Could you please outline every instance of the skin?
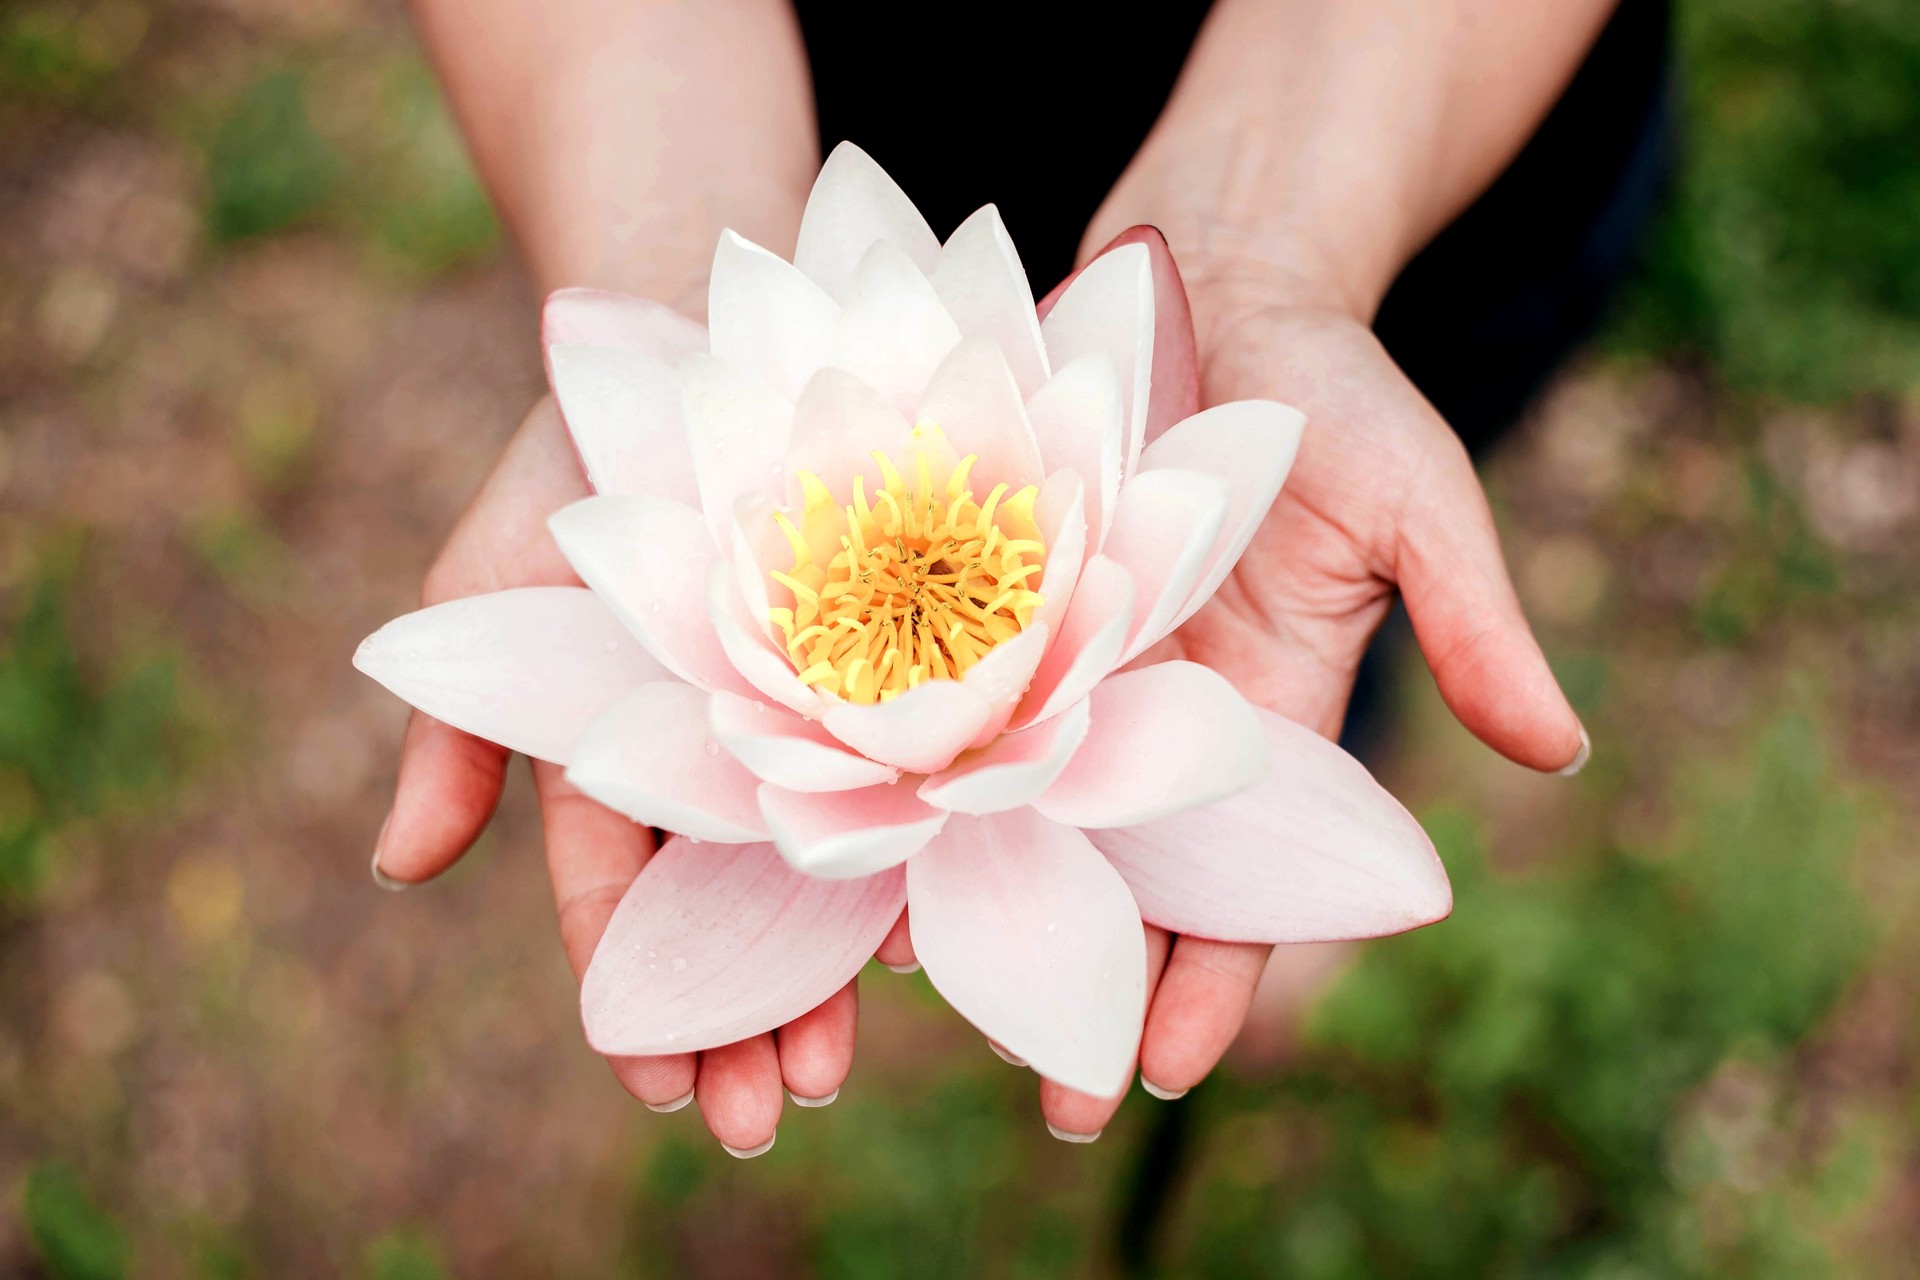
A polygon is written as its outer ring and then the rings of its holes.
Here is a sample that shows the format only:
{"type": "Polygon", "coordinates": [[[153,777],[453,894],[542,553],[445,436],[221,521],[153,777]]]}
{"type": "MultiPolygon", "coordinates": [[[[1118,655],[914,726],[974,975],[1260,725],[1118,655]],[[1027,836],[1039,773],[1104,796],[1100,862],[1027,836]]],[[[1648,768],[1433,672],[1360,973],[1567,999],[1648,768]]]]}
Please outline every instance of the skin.
{"type": "MultiPolygon", "coordinates": [[[[1333,737],[1362,652],[1398,592],[1444,699],[1463,724],[1495,750],[1532,769],[1561,770],[1581,752],[1582,733],[1518,607],[1484,495],[1461,444],[1371,336],[1371,316],[1399,268],[1510,161],[1569,79],[1612,6],[1600,0],[1222,0],[1209,18],[1165,113],[1086,233],[1082,260],[1135,223],[1160,227],[1183,270],[1194,315],[1203,404],[1268,397],[1301,407],[1310,424],[1290,478],[1260,534],[1218,596],[1166,643],[1165,653],[1211,664],[1253,699],[1333,737]]],[[[416,17],[489,188],[542,289],[585,284],[645,294],[701,316],[711,249],[723,225],[779,251],[790,250],[817,159],[803,50],[790,13],[776,0],[628,3],[615,0],[416,0],[416,17]]],[[[693,1095],[714,1137],[739,1152],[772,1139],[786,1091],[813,1099],[837,1090],[851,1067],[858,1010],[853,985],[779,1031],[705,1053],[609,1062],[633,1096],[658,1107],[693,1095]]],[[[576,582],[545,528],[546,514],[588,493],[555,410],[545,399],[532,409],[427,576],[423,604],[512,586],[576,582]]],[[[1212,1070],[1240,1027],[1271,949],[1170,935],[1149,926],[1150,1004],[1139,1058],[1141,1075],[1167,1093],[1191,1088],[1212,1070]]],[[[394,806],[376,849],[376,867],[402,884],[437,876],[475,841],[498,801],[507,753],[417,714],[404,739],[394,806]]],[[[614,906],[653,852],[652,834],[579,795],[554,766],[534,764],[561,935],[576,976],[583,973],[614,906]]],[[[1119,1104],[1040,1081],[1042,1113],[1059,1132],[1097,1134],[1119,1104]]],[[[905,917],[877,953],[889,965],[913,963],[905,917]]]]}

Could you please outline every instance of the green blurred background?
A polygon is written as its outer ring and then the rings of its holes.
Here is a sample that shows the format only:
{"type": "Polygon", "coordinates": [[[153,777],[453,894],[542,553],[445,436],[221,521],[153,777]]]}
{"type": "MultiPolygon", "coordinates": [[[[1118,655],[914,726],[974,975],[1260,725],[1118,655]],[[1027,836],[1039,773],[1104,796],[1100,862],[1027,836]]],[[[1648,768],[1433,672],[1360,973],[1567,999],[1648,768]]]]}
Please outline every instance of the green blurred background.
{"type": "Polygon", "coordinates": [[[691,1111],[659,1118],[630,1103],[579,1040],[572,986],[556,944],[524,779],[478,853],[438,885],[393,898],[367,882],[402,708],[347,668],[357,638],[409,603],[433,548],[539,383],[534,313],[395,5],[369,0],[13,1],[0,10],[0,1275],[33,1277],[1086,1276],[1137,1270],[1206,1277],[1863,1277],[1912,1275],[1920,1252],[1920,871],[1911,855],[1920,793],[1920,13],[1913,0],[1691,0],[1680,5],[1688,150],[1670,218],[1606,336],[1562,377],[1488,473],[1523,596],[1598,745],[1580,780],[1539,779],[1494,758],[1449,721],[1415,670],[1386,779],[1426,820],[1457,881],[1458,909],[1441,927],[1369,946],[1318,996],[1328,954],[1286,953],[1230,1065],[1176,1110],[1137,1095],[1092,1148],[1048,1138],[1026,1073],[1005,1066],[915,978],[868,977],[859,1066],[835,1107],[787,1114],[778,1148],[750,1164],[721,1155],[691,1111]],[[1139,1208],[1170,1169],[1156,1231],[1139,1208]]]}

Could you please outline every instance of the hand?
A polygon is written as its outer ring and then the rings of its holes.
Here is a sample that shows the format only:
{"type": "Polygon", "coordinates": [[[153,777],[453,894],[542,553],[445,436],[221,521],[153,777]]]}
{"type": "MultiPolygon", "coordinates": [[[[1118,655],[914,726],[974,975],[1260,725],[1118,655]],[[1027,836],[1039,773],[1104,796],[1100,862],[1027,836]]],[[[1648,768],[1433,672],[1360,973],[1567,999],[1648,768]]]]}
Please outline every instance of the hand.
{"type": "MultiPolygon", "coordinates": [[[[735,1151],[750,1151],[771,1140],[782,1109],[782,1087],[803,1099],[827,1097],[839,1088],[851,1067],[857,1011],[855,985],[850,983],[821,1006],[777,1031],[699,1054],[609,1058],[615,1076],[631,1094],[655,1110],[672,1110],[695,1097],[714,1137],[735,1151]]],[[[460,521],[424,582],[424,605],[518,586],[579,584],[546,528],[549,514],[589,493],[559,414],[548,397],[534,407],[460,521]]],[[[509,756],[506,750],[415,712],[406,729],[393,808],[373,855],[376,877],[403,886],[429,879],[450,867],[484,830],[499,800],[509,756]]],[[[562,940],[577,978],[584,973],[615,905],[655,851],[653,833],[587,798],[566,782],[561,767],[536,761],[533,768],[562,940]]],[[[881,958],[895,959],[901,944],[890,938],[881,958]]]]}
{"type": "MultiPolygon", "coordinates": [[[[1361,656],[1398,593],[1404,598],[1421,648],[1449,709],[1477,737],[1518,763],[1544,771],[1576,768],[1587,753],[1585,734],[1532,636],[1506,572],[1490,510],[1466,451],[1452,431],[1395,365],[1365,323],[1305,276],[1191,253],[1180,261],[1195,322],[1199,404],[1271,398],[1302,409],[1308,423],[1293,470],[1258,535],[1214,599],[1146,659],[1186,658],[1218,669],[1251,699],[1332,738],[1337,737],[1361,656]]],[[[1210,1073],[1239,1031],[1272,948],[1168,935],[1149,926],[1149,1008],[1141,1048],[1140,1075],[1162,1093],[1183,1093],[1210,1073]]],[[[1069,1134],[1098,1133],[1119,1104],[1042,1082],[1041,1101],[1050,1125],[1069,1134]]]]}

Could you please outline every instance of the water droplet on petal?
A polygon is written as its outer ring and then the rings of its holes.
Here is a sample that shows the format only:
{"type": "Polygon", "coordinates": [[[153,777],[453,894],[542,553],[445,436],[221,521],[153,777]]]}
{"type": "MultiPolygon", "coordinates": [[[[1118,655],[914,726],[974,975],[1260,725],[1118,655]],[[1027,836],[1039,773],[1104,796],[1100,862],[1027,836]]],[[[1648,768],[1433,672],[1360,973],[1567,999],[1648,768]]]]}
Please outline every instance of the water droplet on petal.
{"type": "Polygon", "coordinates": [[[1053,922],[1049,922],[1046,926],[1046,931],[1049,935],[1057,931],[1057,924],[1053,922]]]}
{"type": "Polygon", "coordinates": [[[661,603],[656,599],[650,603],[650,610],[656,613],[661,610],[661,603]]]}
{"type": "Polygon", "coordinates": [[[720,753],[720,747],[716,740],[708,739],[705,743],[703,748],[706,754],[710,757],[717,757],[720,753]]]}
{"type": "Polygon", "coordinates": [[[619,640],[614,638],[609,638],[605,643],[605,650],[610,653],[618,651],[619,646],[619,640]]]}
{"type": "Polygon", "coordinates": [[[647,958],[651,959],[655,958],[657,954],[654,949],[649,948],[646,952],[647,958]]]}
{"type": "Polygon", "coordinates": [[[683,957],[675,957],[671,962],[673,970],[677,972],[683,971],[687,968],[688,964],[687,960],[683,957]]]}

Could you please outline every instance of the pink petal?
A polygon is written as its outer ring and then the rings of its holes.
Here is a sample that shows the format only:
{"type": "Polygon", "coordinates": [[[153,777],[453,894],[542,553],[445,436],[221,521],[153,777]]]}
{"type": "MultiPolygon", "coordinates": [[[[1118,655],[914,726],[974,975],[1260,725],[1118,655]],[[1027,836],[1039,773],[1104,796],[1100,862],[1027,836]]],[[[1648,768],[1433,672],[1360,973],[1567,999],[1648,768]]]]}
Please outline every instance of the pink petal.
{"type": "Polygon", "coordinates": [[[394,619],[364,640],[354,656],[354,666],[421,711],[466,732],[536,758],[565,764],[587,725],[638,685],[668,679],[668,672],[636,643],[609,609],[591,591],[577,587],[518,588],[443,603],[394,619]]]}
{"type": "Polygon", "coordinates": [[[636,496],[595,496],[573,504],[549,517],[549,528],[576,573],[607,604],[653,657],[675,675],[702,689],[744,692],[749,688],[720,650],[705,602],[706,581],[718,556],[704,521],[694,510],[666,499],[636,496]]]}
{"type": "Polygon", "coordinates": [[[1044,464],[1049,470],[1072,469],[1089,486],[1085,504],[1091,544],[1097,550],[1104,540],[1120,487],[1126,413],[1119,377],[1111,356],[1104,352],[1089,352],[1065,366],[1027,402],[1027,411],[1044,464]]]}
{"type": "Polygon", "coordinates": [[[654,494],[692,505],[699,500],[685,425],[681,383],[672,367],[631,350],[608,346],[558,344],[547,347],[548,374],[563,418],[591,485],[602,494],[654,494]]]}
{"type": "Polygon", "coordinates": [[[1232,570],[1266,516],[1294,461],[1305,419],[1299,411],[1272,401],[1244,401],[1215,406],[1177,424],[1147,446],[1141,458],[1141,470],[1178,469],[1214,476],[1226,485],[1227,510],[1200,580],[1174,618],[1170,630],[1186,620],[1210,599],[1232,570]]]}
{"type": "Polygon", "coordinates": [[[988,719],[968,745],[980,747],[1005,730],[1031,683],[1048,647],[1049,625],[1036,618],[1017,636],[998,645],[967,672],[960,682],[962,686],[986,703],[989,709],[988,719]]]}
{"type": "Polygon", "coordinates": [[[700,506],[717,547],[730,545],[732,515],[740,497],[759,493],[779,500],[783,491],[783,463],[793,415],[791,404],[742,371],[712,356],[696,355],[683,362],[681,369],[689,444],[700,496],[700,506]]]}
{"type": "Polygon", "coordinates": [[[922,273],[932,271],[939,260],[939,241],[910,200],[870,156],[851,142],[841,142],[828,156],[813,186],[801,222],[793,262],[832,295],[844,301],[861,260],[876,241],[885,241],[900,250],[922,273]]]}
{"type": "Polygon", "coordinates": [[[1165,636],[1201,581],[1224,522],[1228,498],[1227,484],[1215,477],[1188,471],[1164,469],[1136,474],[1122,486],[1103,554],[1125,567],[1135,584],[1134,614],[1122,661],[1129,660],[1165,636]]]}
{"type": "Polygon", "coordinates": [[[678,682],[658,682],[641,686],[591,724],[578,743],[566,774],[569,781],[590,797],[639,823],[677,832],[695,839],[742,844],[768,838],[756,797],[759,779],[720,748],[708,727],[708,694],[678,682]]]}
{"type": "Polygon", "coordinates": [[[1420,824],[1351,756],[1309,730],[1263,709],[1256,710],[1274,760],[1264,781],[1206,808],[1139,826],[1090,833],[1128,882],[1146,920],[1179,933],[1240,942],[1295,943],[1382,936],[1429,924],[1450,914],[1453,899],[1444,868],[1420,824]]]}
{"type": "Polygon", "coordinates": [[[782,856],[796,869],[810,875],[836,879],[864,877],[899,865],[923,847],[943,826],[949,816],[918,799],[910,788],[887,784],[856,790],[813,794],[789,792],[768,784],[760,788],[759,801],[763,817],[782,856]]]}
{"type": "Polygon", "coordinates": [[[770,844],[719,846],[670,840],[645,867],[613,913],[582,985],[582,1015],[588,1042],[602,1054],[650,1056],[715,1048],[773,1029],[816,1007],[852,979],[891,929],[905,899],[903,875],[894,870],[861,881],[833,881],[804,876],[788,867],[770,844]]]}
{"type": "Polygon", "coordinates": [[[904,413],[911,413],[934,371],[960,340],[959,331],[921,270],[901,250],[889,242],[879,240],[867,250],[842,298],[843,309],[829,348],[827,362],[868,382],[904,413]]]}
{"type": "Polygon", "coordinates": [[[1126,570],[1102,555],[1089,559],[1081,573],[1056,642],[1048,650],[1013,721],[1016,726],[1033,725],[1059,714],[1083,699],[1118,663],[1131,626],[1135,595],[1132,581],[1126,570]]]}
{"type": "Polygon", "coordinates": [[[996,709],[959,680],[930,680],[888,702],[860,706],[837,698],[825,698],[821,722],[834,737],[868,758],[909,772],[930,773],[945,767],[986,727],[996,709]]]}
{"type": "Polygon", "coordinates": [[[1056,821],[1083,828],[1123,827],[1151,821],[1218,801],[1261,780],[1269,771],[1270,753],[1253,708],[1223,676],[1197,663],[1173,661],[1109,675],[1091,693],[1091,728],[1084,743],[1059,777],[1033,805],[1056,821]]]}
{"type": "MultiPolygon", "coordinates": [[[[873,452],[883,452],[909,475],[915,442],[911,425],[893,403],[860,378],[839,368],[827,367],[812,376],[796,407],[785,463],[789,502],[798,507],[801,497],[795,473],[806,469],[822,480],[843,504],[852,501],[852,480],[856,475],[865,476],[869,495],[882,486],[873,452]]],[[[786,570],[791,564],[791,553],[779,567],[786,570]]],[[[782,535],[778,545],[787,546],[782,535]]]]}
{"type": "Polygon", "coordinates": [[[786,260],[728,231],[723,231],[716,251],[709,288],[709,324],[712,354],[764,382],[770,389],[791,402],[809,378],[824,362],[841,310],[832,297],[786,260]]]}
{"type": "Polygon", "coordinates": [[[671,308],[647,298],[590,288],[563,288],[549,295],[542,310],[542,345],[547,348],[561,343],[625,348],[670,366],[688,354],[707,349],[708,338],[705,327],[671,308]]]}
{"type": "Polygon", "coordinates": [[[714,734],[723,747],[761,779],[792,792],[835,792],[891,783],[899,777],[899,771],[845,750],[818,724],[786,710],[746,698],[716,693],[710,703],[710,723],[714,734]]]}
{"type": "Polygon", "coordinates": [[[996,737],[989,745],[962,754],[952,765],[924,781],[918,791],[922,799],[939,808],[970,814],[995,813],[1031,804],[1059,777],[1086,736],[1089,725],[1089,702],[1084,698],[1062,714],[1030,728],[996,737]]]}
{"type": "Polygon", "coordinates": [[[1057,632],[1070,604],[1086,554],[1087,528],[1085,516],[1085,491],[1079,476],[1070,471],[1055,471],[1042,486],[1035,503],[1035,521],[1046,549],[1045,567],[1038,585],[1044,599],[1033,615],[1033,623],[1046,626],[1050,633],[1057,632]]]}
{"type": "Polygon", "coordinates": [[[1045,477],[1038,448],[1022,402],[1020,391],[1006,360],[993,339],[982,335],[966,339],[953,348],[934,372],[918,400],[917,421],[937,423],[959,455],[978,455],[968,483],[983,501],[995,484],[1006,483],[1016,490],[1029,484],[1039,484],[1045,477]]]}
{"type": "Polygon", "coordinates": [[[1090,351],[1103,351],[1112,357],[1119,374],[1126,413],[1126,431],[1122,475],[1130,475],[1142,449],[1149,398],[1154,336],[1154,288],[1148,250],[1138,245],[1125,245],[1090,262],[1069,284],[1041,325],[1052,368],[1059,369],[1090,351]]]}
{"type": "Polygon", "coordinates": [[[936,989],[976,1028],[1051,1080],[1091,1094],[1110,1097],[1125,1089],[1145,1018],[1146,953],[1139,913],[1125,884],[1080,832],[1048,821],[1028,808],[984,817],[957,816],[907,867],[910,926],[915,952],[936,989]]]}
{"type": "Polygon", "coordinates": [[[930,275],[930,281],[964,336],[983,335],[993,340],[1003,353],[1024,398],[1033,394],[1048,380],[1049,368],[1028,278],[996,207],[990,204],[976,211],[948,238],[930,275]]]}
{"type": "Polygon", "coordinates": [[[814,720],[822,715],[827,701],[814,690],[800,682],[789,659],[775,647],[767,633],[768,623],[764,617],[754,618],[747,611],[732,568],[726,564],[715,564],[708,573],[706,602],[708,614],[725,657],[749,685],[773,701],[814,720]]]}

